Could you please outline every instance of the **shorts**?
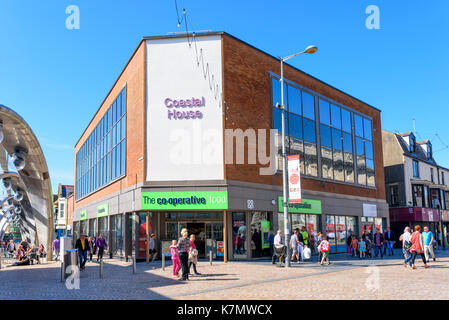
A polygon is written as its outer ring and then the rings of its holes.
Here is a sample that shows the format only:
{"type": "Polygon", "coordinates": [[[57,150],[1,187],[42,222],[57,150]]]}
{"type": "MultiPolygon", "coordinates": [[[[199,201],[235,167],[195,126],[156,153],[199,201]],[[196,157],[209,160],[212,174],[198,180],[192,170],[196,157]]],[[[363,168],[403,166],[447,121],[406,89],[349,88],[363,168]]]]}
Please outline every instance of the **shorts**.
{"type": "Polygon", "coordinates": [[[325,259],[329,257],[329,251],[321,251],[322,255],[322,258],[325,259]]]}

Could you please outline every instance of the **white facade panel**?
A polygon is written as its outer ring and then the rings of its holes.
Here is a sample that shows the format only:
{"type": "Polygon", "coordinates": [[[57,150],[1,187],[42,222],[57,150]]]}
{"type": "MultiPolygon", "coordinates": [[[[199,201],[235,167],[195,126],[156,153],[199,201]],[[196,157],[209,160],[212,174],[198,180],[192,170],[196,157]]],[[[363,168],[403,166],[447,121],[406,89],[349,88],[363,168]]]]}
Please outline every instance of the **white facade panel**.
{"type": "Polygon", "coordinates": [[[147,181],[202,180],[224,180],[222,106],[221,108],[222,77],[221,36],[210,36],[208,37],[198,37],[196,49],[194,42],[190,47],[186,38],[147,40],[147,181]]]}

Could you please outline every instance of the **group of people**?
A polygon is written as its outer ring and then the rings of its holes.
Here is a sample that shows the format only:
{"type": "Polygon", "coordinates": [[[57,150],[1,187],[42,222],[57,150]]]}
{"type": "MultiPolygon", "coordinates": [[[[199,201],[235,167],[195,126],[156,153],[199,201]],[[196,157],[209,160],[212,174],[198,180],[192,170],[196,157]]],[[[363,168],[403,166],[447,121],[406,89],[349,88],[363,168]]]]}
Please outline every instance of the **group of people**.
{"type": "Polygon", "coordinates": [[[378,227],[373,235],[372,233],[363,231],[361,237],[357,237],[356,235],[352,234],[349,235],[346,242],[347,246],[347,251],[350,256],[354,257],[358,257],[361,259],[376,257],[376,258],[380,255],[381,258],[388,253],[389,256],[394,256],[394,251],[393,246],[395,242],[393,233],[388,227],[383,235],[378,227]]]}
{"type": "MultiPolygon", "coordinates": [[[[103,259],[104,251],[108,246],[106,240],[103,236],[103,234],[99,234],[99,236],[97,237],[82,235],[77,240],[75,244],[75,249],[79,250],[78,251],[79,263],[80,270],[84,272],[86,263],[89,256],[89,260],[91,263],[93,259],[93,255],[97,255],[97,263],[103,259]]],[[[57,246],[59,252],[60,245],[58,237],[54,243],[55,251],[57,246]]]]}
{"type": "Polygon", "coordinates": [[[40,243],[39,247],[35,245],[30,245],[26,239],[17,244],[12,240],[8,241],[10,242],[5,241],[2,245],[5,250],[5,253],[14,258],[18,260],[14,265],[27,265],[32,264],[35,259],[38,263],[40,258],[46,257],[46,251],[44,245],[40,243]]]}
{"type": "Polygon", "coordinates": [[[180,278],[177,280],[184,281],[189,280],[189,276],[194,276],[190,272],[191,267],[193,266],[193,270],[195,275],[202,275],[197,271],[198,255],[198,251],[195,245],[195,235],[193,234],[188,237],[188,232],[186,228],[181,230],[181,236],[178,241],[176,240],[172,240],[172,244],[170,247],[171,257],[173,264],[173,276],[180,278]],[[179,273],[180,271],[182,271],[180,276],[179,273]]]}
{"type": "Polygon", "coordinates": [[[433,249],[434,242],[435,238],[433,234],[428,227],[424,227],[424,230],[421,234],[421,228],[419,225],[415,225],[413,234],[411,232],[411,228],[407,226],[404,230],[404,233],[400,237],[400,241],[402,241],[402,249],[404,257],[404,266],[412,269],[416,269],[415,262],[416,256],[420,255],[426,269],[430,267],[428,264],[430,256],[432,256],[434,262],[436,259],[433,249]]]}

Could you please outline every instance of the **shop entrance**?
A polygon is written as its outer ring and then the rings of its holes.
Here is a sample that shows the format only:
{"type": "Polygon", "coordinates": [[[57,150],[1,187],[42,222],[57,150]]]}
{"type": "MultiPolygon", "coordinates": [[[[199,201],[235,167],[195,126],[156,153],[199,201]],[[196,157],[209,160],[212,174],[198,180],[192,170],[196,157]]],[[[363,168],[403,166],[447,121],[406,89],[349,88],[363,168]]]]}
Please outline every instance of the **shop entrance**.
{"type": "Polygon", "coordinates": [[[189,222],[185,224],[189,235],[194,234],[195,236],[195,245],[198,251],[198,256],[199,258],[203,258],[205,257],[206,247],[205,249],[206,243],[206,232],[205,223],[191,223],[189,222]]]}

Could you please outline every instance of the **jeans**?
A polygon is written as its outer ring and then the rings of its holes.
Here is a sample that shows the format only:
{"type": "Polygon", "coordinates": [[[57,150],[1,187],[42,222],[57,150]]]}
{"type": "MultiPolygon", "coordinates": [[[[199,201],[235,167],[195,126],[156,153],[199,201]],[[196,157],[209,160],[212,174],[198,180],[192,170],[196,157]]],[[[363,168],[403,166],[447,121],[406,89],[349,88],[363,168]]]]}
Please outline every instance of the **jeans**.
{"type": "Polygon", "coordinates": [[[99,259],[102,260],[104,251],[104,247],[98,247],[98,251],[97,260],[98,262],[99,259]]]}
{"type": "Polygon", "coordinates": [[[412,253],[411,262],[414,266],[415,262],[416,255],[418,255],[419,254],[421,257],[424,264],[426,265],[426,261],[424,253],[416,253],[418,252],[414,251],[412,253]]]}
{"type": "Polygon", "coordinates": [[[78,251],[80,267],[80,269],[84,268],[85,265],[87,261],[87,251],[85,250],[83,251],[78,251]]]}
{"type": "Polygon", "coordinates": [[[378,257],[380,251],[381,258],[383,258],[382,244],[381,246],[377,246],[376,244],[375,249],[375,257],[378,257]]]}
{"type": "Polygon", "coordinates": [[[393,246],[394,242],[392,241],[387,240],[386,245],[387,243],[388,254],[390,255],[394,255],[394,251],[393,246]]]}
{"type": "Polygon", "coordinates": [[[404,248],[403,247],[403,252],[404,256],[408,257],[404,259],[404,263],[407,264],[408,262],[411,268],[412,265],[412,261],[411,263],[412,255],[404,248]]]}

